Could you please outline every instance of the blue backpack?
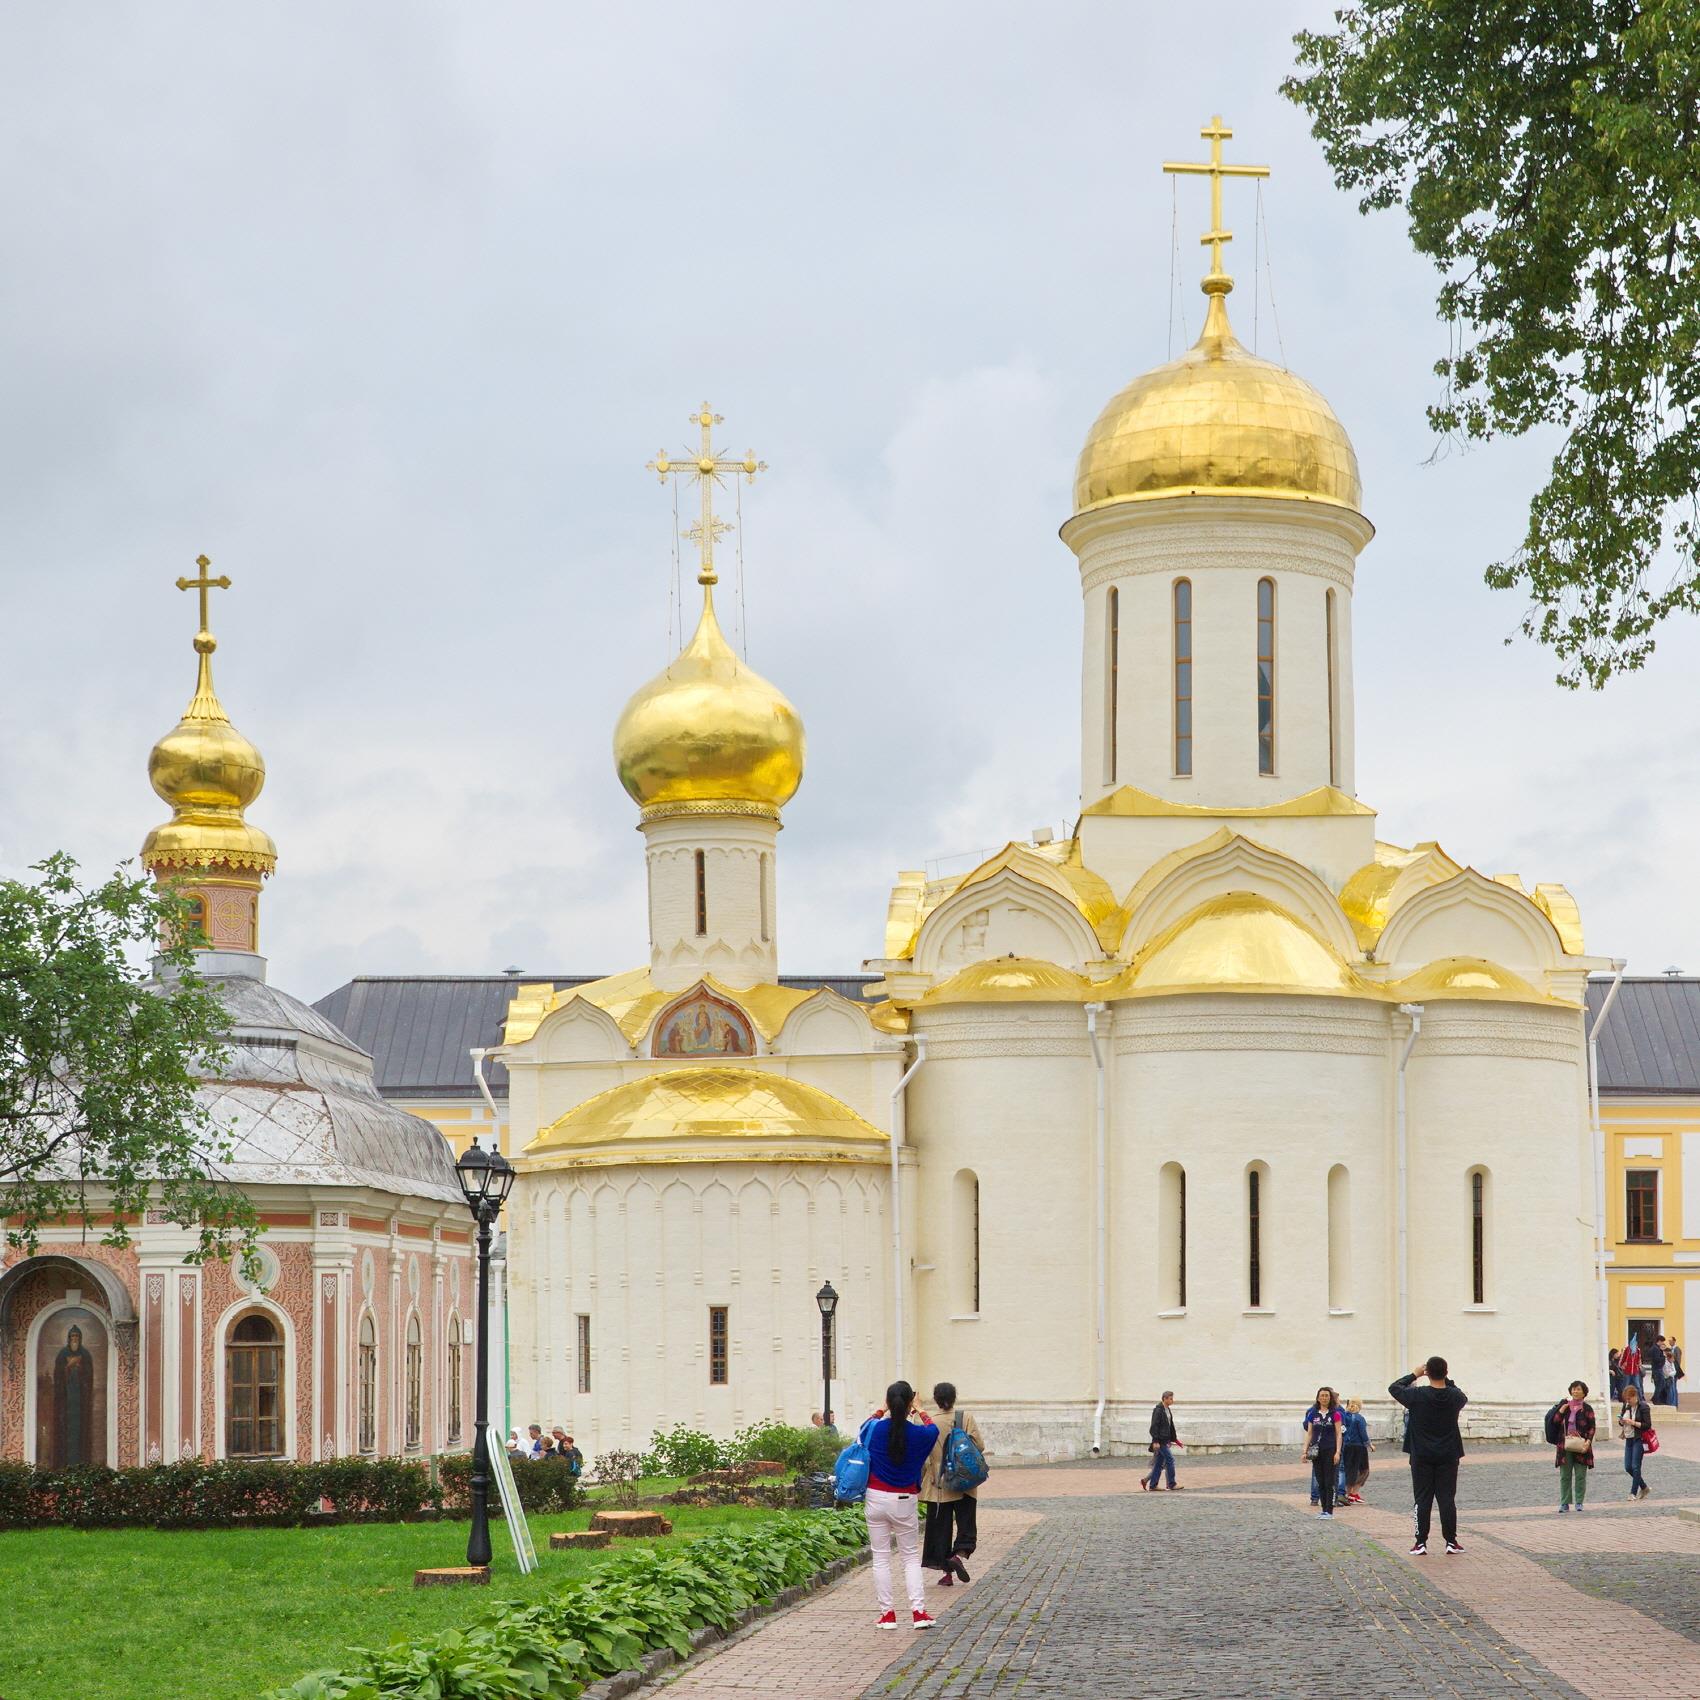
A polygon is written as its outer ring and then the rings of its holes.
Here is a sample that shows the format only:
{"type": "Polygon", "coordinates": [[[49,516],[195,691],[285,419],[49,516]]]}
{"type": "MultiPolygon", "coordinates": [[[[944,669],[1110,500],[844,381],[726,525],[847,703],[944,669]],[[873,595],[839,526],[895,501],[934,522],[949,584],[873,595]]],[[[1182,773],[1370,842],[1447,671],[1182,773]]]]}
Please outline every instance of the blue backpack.
{"type": "Polygon", "coordinates": [[[841,1503],[858,1503],[865,1499],[871,1471],[871,1462],[868,1450],[862,1439],[858,1438],[845,1446],[841,1451],[835,1463],[833,1477],[835,1499],[841,1503]]]}
{"type": "Polygon", "coordinates": [[[945,1438],[944,1452],[939,1474],[941,1483],[947,1490],[958,1493],[971,1493],[988,1479],[989,1470],[981,1450],[963,1424],[961,1412],[956,1412],[952,1427],[945,1438]]]}

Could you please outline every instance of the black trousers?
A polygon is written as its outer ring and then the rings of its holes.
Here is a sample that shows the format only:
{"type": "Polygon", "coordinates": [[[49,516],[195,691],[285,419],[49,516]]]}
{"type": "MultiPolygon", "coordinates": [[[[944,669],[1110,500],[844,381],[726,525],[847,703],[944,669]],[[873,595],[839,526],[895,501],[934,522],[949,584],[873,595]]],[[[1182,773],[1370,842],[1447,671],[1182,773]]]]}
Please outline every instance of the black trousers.
{"type": "Polygon", "coordinates": [[[1320,1500],[1321,1510],[1326,1513],[1332,1513],[1335,1501],[1337,1462],[1336,1454],[1331,1450],[1325,1455],[1319,1452],[1313,1459],[1313,1483],[1320,1500]]]}
{"type": "Polygon", "coordinates": [[[972,1494],[950,1502],[926,1502],[922,1552],[922,1567],[945,1570],[952,1555],[966,1559],[974,1553],[977,1543],[977,1503],[972,1494]]]}
{"type": "Polygon", "coordinates": [[[1447,1542],[1455,1541],[1457,1533],[1456,1490],[1459,1465],[1457,1460],[1432,1461],[1413,1458],[1410,1465],[1414,1497],[1415,1533],[1417,1541],[1426,1543],[1430,1529],[1432,1508],[1438,1504],[1442,1535],[1447,1542]]]}

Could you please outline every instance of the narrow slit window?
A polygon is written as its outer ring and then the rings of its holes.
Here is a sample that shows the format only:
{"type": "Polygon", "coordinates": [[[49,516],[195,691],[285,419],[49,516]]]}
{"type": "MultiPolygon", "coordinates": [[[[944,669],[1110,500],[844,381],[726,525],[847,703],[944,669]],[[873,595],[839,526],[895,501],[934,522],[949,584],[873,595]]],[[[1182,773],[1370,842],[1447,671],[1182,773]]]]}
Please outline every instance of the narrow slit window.
{"type": "Polygon", "coordinates": [[[1113,785],[1117,780],[1118,765],[1119,667],[1119,589],[1112,585],[1106,595],[1106,735],[1105,782],[1113,785]]]}
{"type": "Polygon", "coordinates": [[[770,942],[771,932],[770,907],[771,903],[771,856],[765,852],[760,856],[760,883],[759,898],[761,939],[763,943],[770,942]]]}
{"type": "Polygon", "coordinates": [[[1176,1273],[1178,1307],[1184,1309],[1187,1305],[1187,1230],[1186,1175],[1183,1167],[1178,1176],[1178,1252],[1176,1273]]]}
{"type": "Polygon", "coordinates": [[[377,1339],[373,1319],[369,1313],[362,1317],[359,1333],[358,1354],[358,1446],[360,1453],[370,1454],[376,1450],[377,1356],[377,1339]]]}
{"type": "Polygon", "coordinates": [[[1261,1308],[1263,1291],[1261,1248],[1262,1175],[1254,1168],[1248,1172],[1248,1289],[1249,1307],[1253,1309],[1261,1308]]]}
{"type": "Polygon", "coordinates": [[[695,875],[696,932],[699,937],[706,935],[708,928],[707,913],[706,868],[705,852],[699,849],[694,854],[695,875]]]}
{"type": "Polygon", "coordinates": [[[1275,771],[1275,587],[1272,579],[1263,578],[1257,584],[1257,717],[1258,767],[1260,775],[1273,775],[1275,771]]]}
{"type": "Polygon", "coordinates": [[[1192,588],[1189,580],[1181,579],[1175,582],[1173,592],[1174,687],[1173,692],[1174,748],[1174,771],[1177,776],[1191,776],[1193,769],[1192,679],[1193,663],[1192,630],[1192,588]]]}
{"type": "Polygon", "coordinates": [[[577,1313],[577,1389],[580,1394],[591,1393],[591,1317],[585,1313],[577,1313]]]}
{"type": "Polygon", "coordinates": [[[1337,725],[1337,638],[1336,591],[1330,587],[1325,594],[1325,629],[1329,770],[1329,784],[1336,787],[1339,783],[1339,755],[1337,725]]]}
{"type": "Polygon", "coordinates": [[[408,1450],[419,1449],[422,1437],[423,1372],[422,1334],[417,1316],[410,1318],[406,1334],[405,1351],[405,1445],[408,1450]]]}
{"type": "Polygon", "coordinates": [[[709,1378],[711,1385],[721,1386],[729,1384],[729,1307],[712,1305],[709,1309],[709,1378]]]}
{"type": "Polygon", "coordinates": [[[1472,1303],[1479,1306],[1486,1304],[1485,1211],[1485,1176],[1480,1170],[1470,1176],[1471,1190],[1472,1298],[1472,1303]]]}

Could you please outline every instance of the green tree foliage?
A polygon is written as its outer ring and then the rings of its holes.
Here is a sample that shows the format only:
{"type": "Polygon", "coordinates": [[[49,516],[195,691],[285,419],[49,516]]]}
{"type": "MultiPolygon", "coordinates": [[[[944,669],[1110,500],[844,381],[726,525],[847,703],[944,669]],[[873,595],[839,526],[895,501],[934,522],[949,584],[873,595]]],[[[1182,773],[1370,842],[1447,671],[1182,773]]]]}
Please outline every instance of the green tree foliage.
{"type": "Polygon", "coordinates": [[[149,1207],[199,1231],[198,1259],[250,1248],[258,1225],[248,1199],[217,1180],[217,1165],[231,1156],[230,1141],[195,1096],[198,1080],[223,1066],[228,1020],[219,997],[193,974],[187,941],[161,950],[161,936],[182,937],[182,902],[121,870],[98,886],[84,886],[72,859],[59,854],[34,867],[35,881],[0,880],[0,1206],[9,1245],[36,1250],[42,1226],[70,1221],[112,1246],[127,1243],[128,1229],[149,1207]],[[141,964],[156,951],[162,959],[163,980],[153,984],[141,964]]]}
{"type": "Polygon", "coordinates": [[[1362,211],[1404,206],[1413,242],[1441,270],[1440,313],[1454,328],[1453,351],[1436,365],[1445,390],[1429,416],[1436,430],[1465,441],[1555,425],[1564,435],[1546,483],[1532,498],[1523,545],[1486,571],[1495,588],[1523,587],[1531,600],[1522,628],[1558,656],[1563,684],[1596,686],[1645,662],[1666,616],[1700,609],[1700,362],[1700,281],[1694,247],[1700,211],[1700,6],[1693,0],[1361,0],[1336,12],[1334,33],[1300,33],[1298,72],[1282,88],[1310,117],[1340,187],[1359,193],[1362,211]]]}

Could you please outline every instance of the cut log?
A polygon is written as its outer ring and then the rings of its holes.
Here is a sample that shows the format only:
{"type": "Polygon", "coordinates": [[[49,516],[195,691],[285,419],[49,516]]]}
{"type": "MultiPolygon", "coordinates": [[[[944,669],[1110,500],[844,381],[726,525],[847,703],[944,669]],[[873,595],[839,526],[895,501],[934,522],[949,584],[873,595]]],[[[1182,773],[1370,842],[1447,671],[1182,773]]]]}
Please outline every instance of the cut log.
{"type": "Polygon", "coordinates": [[[574,1549],[593,1550],[606,1548],[611,1544],[612,1536],[607,1530],[585,1530],[581,1531],[551,1533],[550,1546],[552,1550],[574,1549]]]}
{"type": "Polygon", "coordinates": [[[663,1536],[672,1533],[672,1524],[658,1512],[630,1510],[598,1511],[592,1518],[591,1530],[617,1536],[639,1537],[648,1536],[663,1536]]]}
{"type": "Polygon", "coordinates": [[[463,1585],[487,1585],[490,1580],[491,1570],[485,1566],[460,1566],[454,1567],[420,1569],[415,1571],[414,1588],[463,1585]]]}

